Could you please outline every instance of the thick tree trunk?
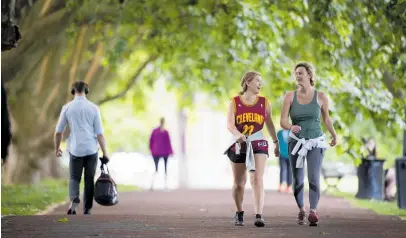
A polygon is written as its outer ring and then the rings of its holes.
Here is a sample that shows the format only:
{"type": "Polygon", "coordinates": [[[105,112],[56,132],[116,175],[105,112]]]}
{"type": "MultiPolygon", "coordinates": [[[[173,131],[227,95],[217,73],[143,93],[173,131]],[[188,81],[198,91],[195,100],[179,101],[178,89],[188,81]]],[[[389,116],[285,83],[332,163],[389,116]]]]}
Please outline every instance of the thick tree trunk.
{"type": "MultiPolygon", "coordinates": [[[[31,55],[31,63],[33,67],[20,69],[16,76],[9,81],[8,86],[10,94],[10,113],[13,119],[12,124],[13,138],[12,142],[15,152],[10,158],[13,165],[7,168],[8,177],[5,181],[9,183],[33,183],[44,177],[60,178],[62,174],[59,159],[54,156],[53,136],[56,124],[62,106],[71,99],[69,85],[73,80],[84,79],[90,81],[96,75],[104,71],[102,67],[96,67],[100,62],[103,50],[90,43],[91,36],[95,32],[91,29],[81,30],[76,40],[76,50],[70,56],[65,64],[61,63],[68,43],[66,40],[61,40],[54,46],[45,50],[39,49],[31,55]],[[90,48],[98,48],[97,60],[85,60],[82,54],[90,48]]],[[[93,80],[91,85],[102,84],[105,79],[93,80]]],[[[93,96],[97,99],[99,94],[93,92],[89,99],[93,96]]]]}
{"type": "MultiPolygon", "coordinates": [[[[43,130],[40,137],[41,132],[36,131],[32,129],[31,130],[27,129],[23,130],[19,127],[14,135],[13,140],[12,148],[10,148],[10,155],[7,168],[5,183],[34,183],[38,182],[42,178],[51,176],[51,168],[49,159],[53,153],[53,138],[52,130],[43,130]]],[[[55,173],[54,177],[60,177],[60,173],[55,173]]]]}
{"type": "MultiPolygon", "coordinates": [[[[21,183],[30,184],[37,183],[41,178],[50,177],[51,166],[49,164],[49,148],[41,145],[39,148],[25,149],[12,145],[10,148],[10,154],[9,159],[4,167],[4,170],[2,176],[2,184],[10,184],[21,183]]],[[[62,174],[60,172],[59,175],[55,174],[54,178],[61,178],[62,174]]]]}
{"type": "Polygon", "coordinates": [[[60,159],[59,158],[55,158],[52,153],[52,157],[51,155],[48,160],[50,172],[49,175],[49,177],[54,178],[62,178],[66,177],[66,174],[61,165],[60,159]]]}
{"type": "Polygon", "coordinates": [[[16,151],[17,155],[19,155],[13,160],[16,160],[16,163],[14,169],[11,173],[11,178],[10,182],[14,184],[16,183],[18,184],[22,183],[27,184],[34,184],[39,182],[40,180],[40,174],[41,170],[40,165],[41,160],[40,156],[38,156],[31,152],[22,153],[21,151],[16,151]]]}
{"type": "Polygon", "coordinates": [[[67,178],[67,174],[65,173],[66,171],[62,168],[61,163],[60,164],[61,159],[56,157],[54,151],[55,150],[50,150],[42,159],[40,165],[40,177],[41,179],[46,178],[52,178],[56,179],[67,178]]]}
{"type": "MultiPolygon", "coordinates": [[[[4,182],[10,183],[17,182],[34,182],[40,178],[48,176],[55,177],[60,177],[62,173],[59,159],[55,158],[53,144],[53,134],[62,106],[73,98],[70,94],[70,85],[76,80],[85,80],[89,85],[91,92],[88,96],[89,100],[96,102],[100,100],[106,89],[106,83],[116,74],[109,68],[104,68],[101,63],[106,51],[113,46],[108,42],[93,42],[96,26],[85,23],[80,25],[75,39],[68,38],[66,30],[74,20],[71,12],[64,8],[67,1],[57,0],[35,1],[34,5],[26,9],[19,23],[23,36],[17,48],[2,54],[2,79],[8,83],[4,86],[8,89],[10,114],[13,119],[11,128],[13,135],[12,146],[14,151],[10,156],[9,163],[6,167],[4,182]]],[[[123,96],[137,81],[144,67],[151,61],[156,59],[152,56],[144,65],[140,65],[140,71],[128,85],[123,93],[118,96],[123,96]]]]}

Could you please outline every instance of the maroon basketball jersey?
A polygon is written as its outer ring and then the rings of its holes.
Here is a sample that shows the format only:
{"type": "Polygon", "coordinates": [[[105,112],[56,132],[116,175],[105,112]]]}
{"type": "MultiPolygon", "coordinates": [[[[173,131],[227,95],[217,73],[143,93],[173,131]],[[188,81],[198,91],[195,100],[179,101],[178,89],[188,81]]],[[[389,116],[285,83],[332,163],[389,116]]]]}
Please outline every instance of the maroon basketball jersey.
{"type": "Polygon", "coordinates": [[[240,95],[233,98],[234,105],[235,125],[239,132],[248,136],[249,136],[263,129],[266,118],[266,110],[267,102],[266,97],[258,96],[256,100],[252,105],[248,105],[243,102],[240,95]]]}

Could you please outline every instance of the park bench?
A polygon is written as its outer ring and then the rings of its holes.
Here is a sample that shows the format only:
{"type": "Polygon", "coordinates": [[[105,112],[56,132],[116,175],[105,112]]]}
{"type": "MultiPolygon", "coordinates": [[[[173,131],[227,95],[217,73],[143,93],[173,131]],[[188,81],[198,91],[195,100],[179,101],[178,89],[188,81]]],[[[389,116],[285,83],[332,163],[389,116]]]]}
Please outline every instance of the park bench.
{"type": "Polygon", "coordinates": [[[327,162],[327,161],[323,163],[321,170],[324,181],[327,186],[323,193],[325,193],[330,189],[334,189],[338,191],[340,191],[337,186],[338,186],[342,178],[349,175],[356,175],[356,171],[354,166],[343,164],[345,163],[339,162],[327,162]]]}

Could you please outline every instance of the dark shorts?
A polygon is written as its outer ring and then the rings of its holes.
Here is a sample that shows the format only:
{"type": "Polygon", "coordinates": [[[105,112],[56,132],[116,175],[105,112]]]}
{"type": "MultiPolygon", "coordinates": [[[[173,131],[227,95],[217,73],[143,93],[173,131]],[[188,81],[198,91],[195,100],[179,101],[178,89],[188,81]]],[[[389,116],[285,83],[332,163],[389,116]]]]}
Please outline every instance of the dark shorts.
{"type": "MultiPolygon", "coordinates": [[[[241,153],[237,155],[235,152],[235,146],[231,147],[228,151],[227,155],[232,162],[237,163],[245,163],[246,159],[246,152],[245,154],[246,149],[246,145],[244,144],[242,144],[240,152],[241,153]]],[[[252,143],[254,154],[265,154],[268,156],[269,156],[268,149],[268,143],[266,140],[262,140],[260,141],[256,141],[252,142],[252,143]]]]}

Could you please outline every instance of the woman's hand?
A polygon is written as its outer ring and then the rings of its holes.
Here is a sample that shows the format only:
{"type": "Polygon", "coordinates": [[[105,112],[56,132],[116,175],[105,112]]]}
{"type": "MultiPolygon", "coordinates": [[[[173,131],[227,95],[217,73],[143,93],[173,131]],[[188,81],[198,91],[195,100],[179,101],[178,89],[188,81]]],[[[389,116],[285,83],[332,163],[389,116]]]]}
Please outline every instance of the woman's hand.
{"type": "Polygon", "coordinates": [[[274,153],[275,157],[279,157],[280,156],[279,145],[277,144],[275,144],[274,153]]]}
{"type": "Polygon", "coordinates": [[[292,125],[290,128],[290,129],[293,133],[297,133],[301,131],[301,127],[296,125],[292,125]]]}
{"type": "Polygon", "coordinates": [[[330,147],[331,145],[332,147],[336,145],[337,143],[336,135],[335,137],[334,135],[330,143],[330,147]]]}
{"type": "Polygon", "coordinates": [[[240,133],[237,137],[238,137],[237,141],[240,143],[241,143],[245,142],[247,138],[244,134],[240,133]]]}

